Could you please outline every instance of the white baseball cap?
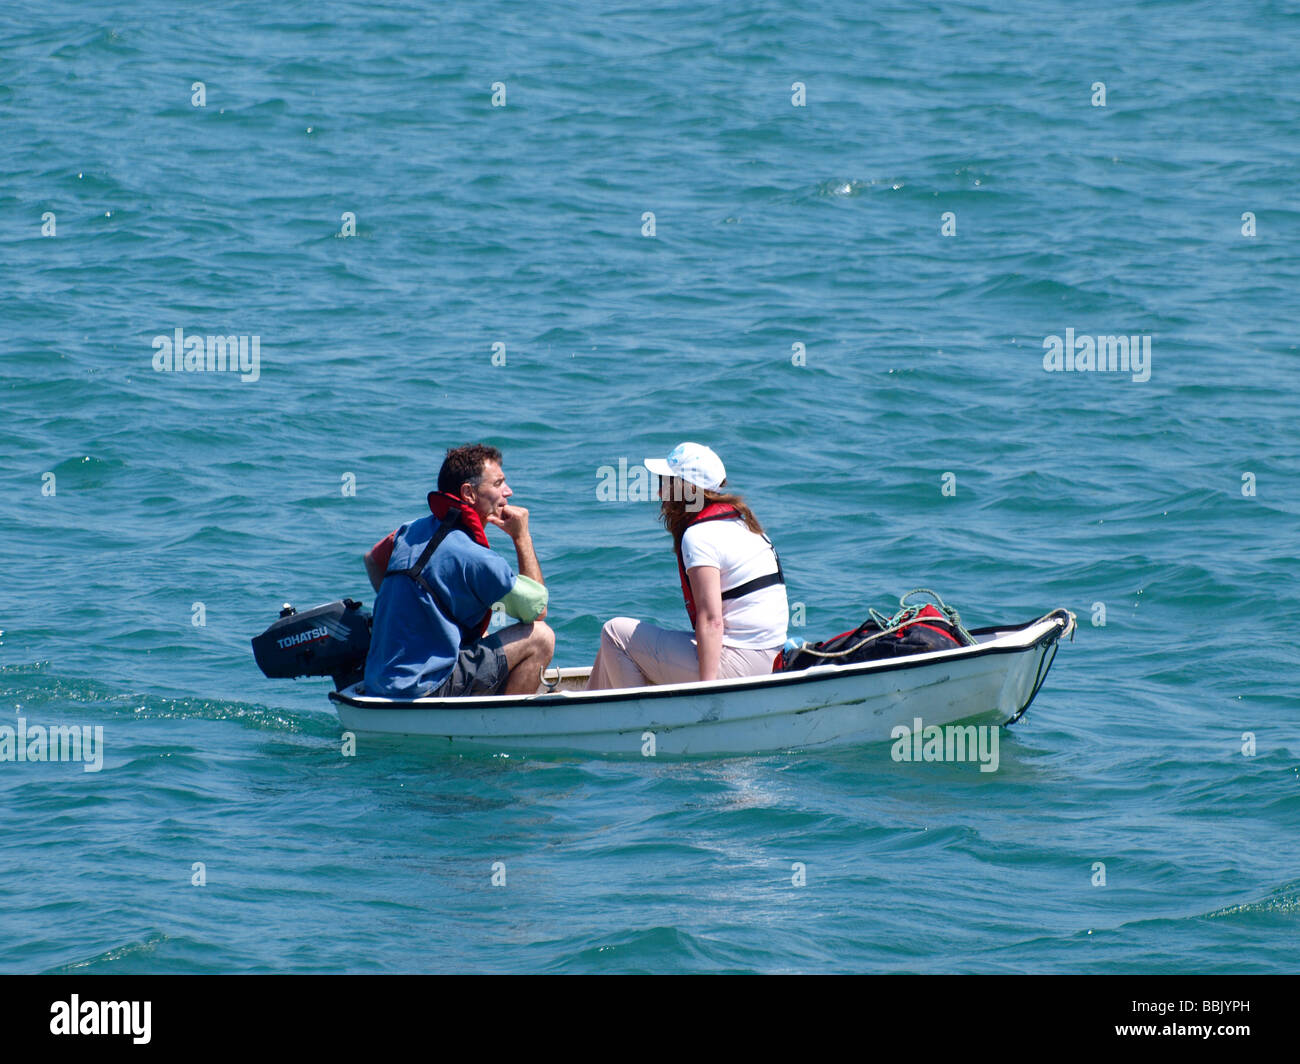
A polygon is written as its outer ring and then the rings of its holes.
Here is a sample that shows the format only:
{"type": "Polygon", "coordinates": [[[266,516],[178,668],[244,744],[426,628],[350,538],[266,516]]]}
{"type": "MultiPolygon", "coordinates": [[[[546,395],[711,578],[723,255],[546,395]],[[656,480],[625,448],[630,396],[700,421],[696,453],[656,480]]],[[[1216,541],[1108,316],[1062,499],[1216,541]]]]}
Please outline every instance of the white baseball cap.
{"type": "Polygon", "coordinates": [[[725,466],[715,452],[708,447],[694,442],[683,442],[673,449],[666,459],[646,458],[643,463],[648,471],[662,477],[677,477],[706,490],[717,490],[726,478],[725,466]]]}

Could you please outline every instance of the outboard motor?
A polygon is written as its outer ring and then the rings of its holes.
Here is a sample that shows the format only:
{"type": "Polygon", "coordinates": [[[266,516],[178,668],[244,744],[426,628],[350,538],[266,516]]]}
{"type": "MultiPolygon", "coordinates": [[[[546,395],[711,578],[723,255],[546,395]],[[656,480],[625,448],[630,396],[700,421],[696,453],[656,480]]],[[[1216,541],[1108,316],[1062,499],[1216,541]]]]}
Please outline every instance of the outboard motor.
{"type": "Polygon", "coordinates": [[[339,690],[361,679],[371,638],[372,614],[357,601],[345,599],[300,612],[287,603],[281,611],[279,619],[251,641],[256,663],[268,678],[294,678],[302,676],[330,676],[339,690]]]}

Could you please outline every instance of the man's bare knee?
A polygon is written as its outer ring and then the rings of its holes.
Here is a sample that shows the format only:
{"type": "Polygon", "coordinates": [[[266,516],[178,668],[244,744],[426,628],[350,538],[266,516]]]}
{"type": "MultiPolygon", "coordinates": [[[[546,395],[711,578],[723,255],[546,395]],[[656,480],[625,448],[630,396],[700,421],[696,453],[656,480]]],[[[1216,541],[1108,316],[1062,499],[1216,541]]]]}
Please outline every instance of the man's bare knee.
{"type": "Polygon", "coordinates": [[[555,639],[553,630],[543,622],[536,621],[530,623],[513,625],[499,632],[503,650],[506,655],[508,667],[512,670],[529,658],[539,657],[548,662],[553,651],[555,639]]]}
{"type": "Polygon", "coordinates": [[[533,631],[529,640],[534,643],[535,651],[549,660],[554,651],[555,643],[555,633],[548,625],[541,621],[535,621],[533,625],[533,631]]]}

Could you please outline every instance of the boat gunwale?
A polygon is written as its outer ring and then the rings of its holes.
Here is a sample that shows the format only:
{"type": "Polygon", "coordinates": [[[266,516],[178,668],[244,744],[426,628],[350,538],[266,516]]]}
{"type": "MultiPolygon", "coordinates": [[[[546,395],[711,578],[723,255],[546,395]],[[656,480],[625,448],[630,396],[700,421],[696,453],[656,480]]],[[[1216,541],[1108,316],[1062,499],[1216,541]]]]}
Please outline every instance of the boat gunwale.
{"type": "Polygon", "coordinates": [[[970,630],[972,637],[994,634],[994,638],[986,643],[914,655],[841,665],[814,666],[789,673],[776,672],[760,676],[735,677],[718,681],[688,683],[590,691],[552,692],[510,696],[501,695],[448,698],[390,699],[376,696],[349,695],[337,690],[328,692],[329,700],[363,710],[407,710],[475,712],[608,704],[612,702],[694,696],[815,683],[840,678],[926,667],[949,661],[962,661],[992,654],[1014,654],[1054,643],[1070,629],[1069,612],[1060,608],[1017,626],[996,625],[970,630]],[[1001,641],[1049,621],[1054,622],[1035,638],[1005,643],[1001,641]]]}

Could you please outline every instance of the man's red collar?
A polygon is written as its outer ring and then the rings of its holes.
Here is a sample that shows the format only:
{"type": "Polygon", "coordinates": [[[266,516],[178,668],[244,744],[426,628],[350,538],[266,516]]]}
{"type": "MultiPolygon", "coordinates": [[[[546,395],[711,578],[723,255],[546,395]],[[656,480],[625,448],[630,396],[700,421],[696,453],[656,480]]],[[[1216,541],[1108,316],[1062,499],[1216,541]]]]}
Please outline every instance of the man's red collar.
{"type": "Polygon", "coordinates": [[[432,514],[440,521],[444,520],[453,509],[459,513],[461,526],[476,543],[484,547],[490,546],[481,520],[477,512],[461,498],[441,491],[433,491],[428,494],[427,501],[432,514]]]}

